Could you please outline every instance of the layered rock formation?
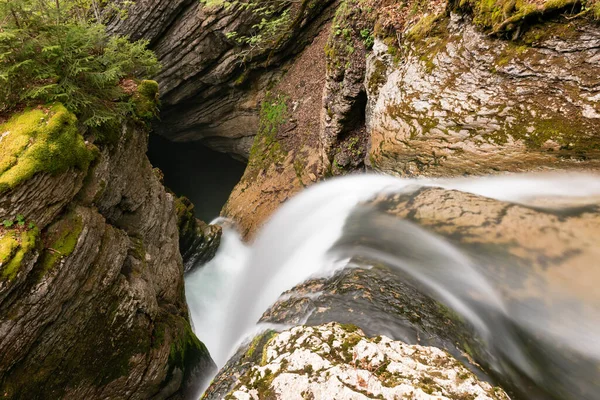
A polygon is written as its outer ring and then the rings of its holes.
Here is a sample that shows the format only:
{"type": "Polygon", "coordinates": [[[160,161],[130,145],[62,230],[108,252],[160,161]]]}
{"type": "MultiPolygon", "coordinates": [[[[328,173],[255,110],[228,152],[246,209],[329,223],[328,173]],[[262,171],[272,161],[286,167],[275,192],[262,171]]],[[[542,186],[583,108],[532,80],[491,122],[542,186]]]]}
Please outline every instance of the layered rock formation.
{"type": "Polygon", "coordinates": [[[127,20],[106,13],[107,25],[110,31],[130,36],[134,39],[147,38],[163,66],[163,70],[156,78],[161,85],[161,99],[162,103],[161,122],[155,125],[156,132],[172,140],[202,140],[212,148],[237,155],[242,158],[248,158],[253,139],[259,127],[258,110],[265,89],[282,75],[294,56],[308,44],[331,15],[330,5],[333,0],[272,3],[272,13],[268,16],[240,2],[178,0],[174,1],[147,0],[135,2],[129,9],[127,20]],[[255,27],[262,19],[278,17],[287,14],[275,34],[266,34],[255,27]],[[238,38],[254,36],[257,40],[251,47],[234,39],[233,34],[238,38]]]}
{"type": "Polygon", "coordinates": [[[175,140],[203,139],[207,145],[250,160],[246,176],[234,191],[222,214],[234,218],[249,237],[279,204],[303,187],[326,177],[369,168],[403,176],[448,176],[561,168],[598,169],[599,83],[597,77],[599,4],[596,0],[501,2],[490,4],[478,0],[417,2],[345,1],[337,3],[334,21],[330,2],[275,3],[276,10],[264,20],[277,28],[271,37],[255,24],[262,17],[252,2],[236,3],[176,1],[168,4],[155,0],[134,3],[127,20],[108,19],[110,30],[148,39],[166,67],[158,78],[162,85],[164,110],[157,132],[175,140]],[[272,103],[285,103],[285,112],[274,122],[265,110],[272,103]],[[261,44],[252,46],[239,38],[254,38],[261,44]],[[286,11],[293,17],[279,23],[286,11]]]}
{"type": "MultiPolygon", "coordinates": [[[[304,186],[330,176],[368,168],[402,176],[452,176],[557,169],[597,170],[599,166],[599,84],[597,70],[599,27],[594,13],[598,6],[595,2],[576,2],[563,5],[540,1],[531,7],[508,5],[503,15],[475,1],[460,3],[440,1],[412,5],[346,1],[340,4],[325,47],[325,70],[319,62],[302,68],[308,77],[324,75],[313,80],[323,92],[317,137],[292,128],[303,120],[315,125],[316,112],[309,117],[290,111],[269,140],[269,147],[286,149],[284,155],[262,151],[250,156],[249,171],[256,162],[266,167],[257,180],[244,180],[233,193],[223,212],[238,221],[249,235],[283,201],[304,186]],[[314,142],[300,160],[288,156],[290,151],[299,152],[305,142],[314,142]],[[296,173],[302,185],[291,185],[296,173]],[[260,200],[251,192],[260,187],[260,200]]],[[[289,92],[281,82],[272,91],[285,97],[288,110],[294,110],[312,100],[316,89],[305,94],[299,86],[289,92]]],[[[303,65],[304,53],[294,64],[303,65]]]]}
{"type": "MultiPolygon", "coordinates": [[[[0,220],[5,220],[0,232],[0,392],[5,398],[22,399],[47,398],[107,398],[156,399],[179,398],[194,392],[214,366],[206,349],[191,330],[183,289],[183,267],[178,248],[178,228],[173,196],[167,193],[146,158],[147,130],[145,123],[134,116],[119,130],[82,138],[76,127],[76,118],[59,104],[51,108],[28,111],[2,126],[2,178],[13,177],[0,191],[0,220]],[[51,127],[52,133],[47,138],[42,135],[51,127]],[[77,157],[72,156],[73,147],[78,149],[77,157]]],[[[156,83],[144,82],[139,101],[155,102],[156,83]]]]}
{"type": "Polygon", "coordinates": [[[597,71],[600,54],[600,28],[580,20],[567,21],[559,19],[532,26],[516,41],[499,40],[489,37],[472,23],[468,16],[454,13],[434,24],[424,36],[402,42],[407,48],[398,51],[378,40],[368,60],[367,87],[369,95],[367,126],[371,141],[369,156],[374,169],[404,176],[424,175],[445,176],[484,174],[500,171],[523,171],[539,169],[597,168],[600,148],[600,82],[597,71]]]}

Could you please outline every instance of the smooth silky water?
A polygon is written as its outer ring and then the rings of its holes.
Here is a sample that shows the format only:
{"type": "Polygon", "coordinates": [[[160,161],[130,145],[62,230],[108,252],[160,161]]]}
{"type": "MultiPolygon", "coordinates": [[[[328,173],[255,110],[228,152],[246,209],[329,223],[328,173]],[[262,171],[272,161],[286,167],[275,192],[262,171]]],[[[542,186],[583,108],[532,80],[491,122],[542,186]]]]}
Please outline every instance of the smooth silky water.
{"type": "MultiPolygon", "coordinates": [[[[377,194],[407,192],[423,186],[436,186],[526,205],[543,197],[547,206],[600,196],[600,179],[596,176],[576,174],[547,175],[517,175],[447,180],[411,180],[378,175],[358,175],[335,179],[311,187],[284,204],[264,226],[250,245],[244,244],[232,228],[225,227],[222,245],[214,259],[186,277],[186,292],[196,334],[207,346],[218,367],[222,367],[240,344],[261,328],[257,323],[263,313],[287,290],[309,278],[330,276],[347,266],[350,259],[358,257],[393,267],[418,283],[428,294],[454,311],[470,324],[484,342],[489,356],[486,363],[495,373],[513,382],[528,381],[550,393],[578,393],[579,398],[600,399],[600,370],[600,304],[586,304],[583,308],[573,303],[574,299],[559,299],[552,286],[546,288],[545,298],[556,296],[551,309],[544,309],[544,304],[504,298],[500,287],[523,279],[517,267],[507,276],[497,277],[484,267],[498,261],[484,252],[470,253],[412,223],[380,212],[364,203],[377,194]],[[542,364],[531,350],[533,337],[544,356],[542,364]]],[[[565,285],[577,284],[564,275],[565,285]]],[[[600,264],[589,266],[590,270],[600,268],[600,264]]]]}

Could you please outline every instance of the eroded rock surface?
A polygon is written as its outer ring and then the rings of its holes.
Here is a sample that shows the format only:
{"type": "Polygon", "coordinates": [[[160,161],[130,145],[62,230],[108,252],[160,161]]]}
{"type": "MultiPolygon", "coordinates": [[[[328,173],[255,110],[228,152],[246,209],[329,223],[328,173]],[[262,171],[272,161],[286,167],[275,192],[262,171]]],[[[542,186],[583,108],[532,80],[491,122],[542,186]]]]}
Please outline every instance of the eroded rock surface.
{"type": "Polygon", "coordinates": [[[164,69],[156,78],[161,85],[162,106],[161,121],[155,125],[156,131],[167,138],[180,141],[202,139],[209,146],[217,150],[236,154],[244,159],[248,157],[254,136],[259,128],[258,111],[263,92],[270,84],[278,79],[294,57],[312,40],[326,21],[331,18],[330,0],[314,2],[285,2],[273,6],[278,17],[287,8],[291,17],[288,24],[280,28],[279,37],[269,38],[249,52],[247,47],[240,45],[227,35],[234,32],[239,36],[256,34],[254,26],[264,18],[270,18],[255,12],[236,2],[178,0],[173,2],[157,0],[136,1],[128,8],[129,17],[124,20],[107,15],[109,31],[129,35],[135,39],[148,38],[164,69]]]}
{"type": "Polygon", "coordinates": [[[402,176],[450,176],[494,173],[498,171],[524,171],[541,169],[598,168],[600,152],[600,81],[597,68],[600,57],[600,30],[597,25],[584,21],[559,19],[532,26],[519,40],[513,41],[490,37],[476,27],[468,16],[453,13],[438,22],[427,35],[417,39],[406,39],[401,43],[406,50],[391,50],[392,46],[377,41],[368,61],[367,88],[369,92],[367,123],[371,142],[370,160],[374,169],[402,176]]]}
{"type": "Polygon", "coordinates": [[[73,169],[59,175],[40,173],[11,190],[0,193],[0,220],[16,220],[13,226],[0,228],[0,241],[15,247],[11,249],[2,248],[0,288],[0,392],[4,397],[14,399],[104,398],[157,399],[180,398],[195,391],[205,375],[212,372],[214,365],[205,347],[192,332],[183,290],[183,268],[178,246],[178,229],[173,196],[166,192],[146,158],[147,128],[139,121],[125,124],[113,143],[98,144],[95,160],[87,171],[73,169]]]}
{"type": "Polygon", "coordinates": [[[415,399],[428,399],[432,396],[441,399],[509,399],[501,389],[480,380],[446,352],[433,347],[410,345],[381,336],[370,338],[354,326],[332,323],[326,325],[307,327],[300,326],[275,335],[262,350],[262,359],[239,378],[239,382],[227,398],[245,400],[269,397],[280,399],[366,399],[371,398],[394,399],[408,397],[415,399]]]}

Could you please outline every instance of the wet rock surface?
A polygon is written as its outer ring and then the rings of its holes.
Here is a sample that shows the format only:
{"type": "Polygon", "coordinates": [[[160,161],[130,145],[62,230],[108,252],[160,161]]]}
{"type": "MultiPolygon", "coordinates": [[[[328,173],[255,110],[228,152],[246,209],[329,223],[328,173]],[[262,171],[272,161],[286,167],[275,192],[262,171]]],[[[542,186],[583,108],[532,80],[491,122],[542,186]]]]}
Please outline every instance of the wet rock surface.
{"type": "Polygon", "coordinates": [[[175,204],[177,215],[177,224],[179,231],[179,249],[182,256],[184,268],[184,272],[189,272],[195,268],[201,266],[212,259],[215,255],[221,242],[222,230],[221,226],[207,224],[194,216],[194,206],[189,199],[183,197],[175,198],[175,204]]]}
{"type": "Polygon", "coordinates": [[[446,352],[433,347],[410,345],[381,336],[369,338],[355,326],[332,324],[309,327],[299,327],[277,334],[263,347],[261,363],[255,363],[242,375],[228,397],[232,399],[252,399],[269,398],[302,399],[306,398],[321,399],[363,399],[371,398],[394,399],[408,396],[415,399],[426,399],[432,396],[442,399],[509,399],[501,389],[480,380],[446,352]]]}
{"type": "MultiPolygon", "coordinates": [[[[331,251],[342,259],[352,258],[349,267],[328,278],[311,279],[287,292],[263,315],[261,322],[283,326],[296,325],[318,326],[332,322],[357,325],[370,337],[381,335],[412,345],[432,346],[447,351],[481,379],[499,384],[515,398],[594,398],[594,374],[598,365],[573,340],[580,328],[560,337],[546,334],[565,326],[594,328],[599,316],[584,304],[598,304],[595,292],[589,290],[591,267],[599,256],[596,237],[600,228],[598,198],[591,198],[550,203],[547,198],[529,198],[522,204],[505,202],[454,190],[416,186],[396,195],[382,195],[358,208],[348,218],[342,237],[331,251]],[[519,352],[524,352],[528,366],[539,373],[536,384],[527,377],[514,357],[519,352]],[[444,289],[458,297],[459,310],[444,305],[444,289]],[[468,317],[467,308],[482,319],[478,322],[468,317]],[[500,299],[501,307],[496,307],[493,299],[500,299]]],[[[256,384],[264,375],[252,376],[257,361],[255,352],[274,332],[267,332],[239,350],[217,377],[206,398],[216,398],[234,389],[246,377],[256,384]]],[[[248,383],[243,392],[251,396],[256,387],[248,383]]],[[[301,370],[296,372],[302,381],[312,373],[301,370]]]]}

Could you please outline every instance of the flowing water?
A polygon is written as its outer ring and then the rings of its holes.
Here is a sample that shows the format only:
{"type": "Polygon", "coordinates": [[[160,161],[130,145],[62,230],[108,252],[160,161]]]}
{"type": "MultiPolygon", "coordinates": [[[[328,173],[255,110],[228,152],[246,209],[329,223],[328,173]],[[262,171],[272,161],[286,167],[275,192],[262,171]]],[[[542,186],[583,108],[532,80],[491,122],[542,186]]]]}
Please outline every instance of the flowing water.
{"type": "MultiPolygon", "coordinates": [[[[287,290],[309,278],[331,276],[348,265],[349,260],[358,258],[382,263],[399,271],[418,283],[432,297],[451,309],[470,324],[485,345],[487,358],[484,363],[495,373],[518,385],[526,380],[542,388],[544,393],[555,392],[558,398],[571,394],[573,398],[600,399],[600,307],[595,296],[588,296],[587,304],[580,304],[586,296],[567,298],[561,288],[569,287],[574,294],[581,280],[564,273],[558,286],[548,285],[542,289],[545,301],[534,301],[525,295],[522,299],[507,298],[503,287],[519,284],[524,278],[518,266],[509,265],[502,276],[492,273],[490,266],[511,261],[498,259],[482,250],[469,251],[410,222],[382,213],[365,202],[377,194],[410,192],[422,186],[435,186],[463,191],[514,203],[531,204],[544,200],[544,207],[559,207],[563,204],[600,196],[600,179],[593,175],[512,175],[496,177],[447,180],[410,180],[377,175],[360,175],[336,179],[311,187],[284,204],[260,231],[251,245],[244,244],[233,229],[225,228],[223,241],[215,259],[186,277],[186,291],[196,333],[205,342],[218,366],[222,367],[240,343],[257,329],[256,323],[264,312],[287,290]]],[[[599,265],[589,265],[590,277],[598,276],[599,265]]]]}

